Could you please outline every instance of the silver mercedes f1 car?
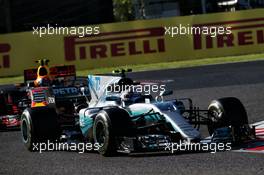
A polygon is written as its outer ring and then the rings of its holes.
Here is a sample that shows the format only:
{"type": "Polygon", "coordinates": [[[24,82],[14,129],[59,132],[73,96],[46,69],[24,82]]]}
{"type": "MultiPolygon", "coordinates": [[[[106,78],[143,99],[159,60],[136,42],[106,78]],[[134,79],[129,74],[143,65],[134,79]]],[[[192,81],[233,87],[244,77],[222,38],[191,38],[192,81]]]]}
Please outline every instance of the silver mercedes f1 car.
{"type": "MultiPolygon", "coordinates": [[[[101,155],[110,156],[118,152],[126,153],[156,151],[163,151],[171,143],[202,143],[206,142],[215,143],[230,143],[235,146],[240,144],[246,141],[256,139],[256,127],[261,128],[264,124],[259,122],[257,125],[249,125],[246,111],[240,100],[234,97],[229,97],[213,100],[209,105],[207,109],[201,110],[193,104],[192,100],[188,98],[180,99],[165,100],[165,96],[172,95],[172,91],[163,90],[155,98],[151,95],[132,91],[131,87],[144,85],[134,81],[126,76],[126,70],[116,71],[117,74],[105,75],[88,75],[88,82],[90,94],[85,105],[81,105],[71,116],[78,119],[74,127],[79,129],[84,141],[92,143],[98,143],[100,146],[98,151],[101,155]],[[199,129],[201,125],[206,125],[210,136],[206,138],[202,138],[199,129]]],[[[45,135],[45,133],[53,133],[49,131],[45,131],[45,127],[40,131],[32,125],[35,123],[25,122],[25,125],[22,124],[23,138],[27,138],[28,135],[38,137],[34,132],[42,133],[46,136],[33,139],[23,140],[28,149],[32,149],[32,145],[34,141],[43,141],[43,139],[54,139],[54,135],[45,135]]],[[[30,120],[36,118],[33,113],[24,112],[23,115],[30,120]]],[[[54,118],[58,115],[54,112],[54,118]]],[[[60,126],[57,122],[54,126],[60,126]]],[[[54,123],[55,120],[50,120],[54,123]]]]}

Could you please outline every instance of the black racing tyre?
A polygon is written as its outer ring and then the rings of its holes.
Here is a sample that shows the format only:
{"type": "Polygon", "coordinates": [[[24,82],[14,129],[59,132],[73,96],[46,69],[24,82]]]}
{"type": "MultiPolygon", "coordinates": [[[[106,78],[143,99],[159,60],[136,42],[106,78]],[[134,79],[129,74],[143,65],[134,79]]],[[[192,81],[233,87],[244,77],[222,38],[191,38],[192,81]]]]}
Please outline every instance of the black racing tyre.
{"type": "Polygon", "coordinates": [[[28,150],[32,151],[36,151],[38,150],[33,150],[34,144],[36,145],[37,143],[49,141],[54,141],[60,138],[60,127],[58,121],[57,114],[55,110],[55,109],[44,107],[39,107],[41,108],[36,108],[34,109],[28,108],[23,111],[21,118],[21,129],[22,139],[25,146],[28,150]]]}
{"type": "Polygon", "coordinates": [[[124,109],[119,109],[121,108],[113,107],[115,108],[111,108],[105,109],[99,112],[95,118],[95,120],[93,126],[93,134],[94,142],[99,144],[100,146],[98,151],[101,155],[106,156],[110,156],[115,155],[117,150],[117,146],[116,137],[121,136],[128,136],[132,134],[133,133],[132,124],[129,115],[124,109]]]}
{"type": "Polygon", "coordinates": [[[237,128],[244,125],[248,124],[248,120],[247,113],[244,106],[243,105],[240,100],[234,97],[225,97],[227,98],[222,98],[217,100],[213,100],[210,104],[208,108],[209,120],[208,128],[209,134],[213,134],[214,130],[218,128],[230,126],[237,128]]]}

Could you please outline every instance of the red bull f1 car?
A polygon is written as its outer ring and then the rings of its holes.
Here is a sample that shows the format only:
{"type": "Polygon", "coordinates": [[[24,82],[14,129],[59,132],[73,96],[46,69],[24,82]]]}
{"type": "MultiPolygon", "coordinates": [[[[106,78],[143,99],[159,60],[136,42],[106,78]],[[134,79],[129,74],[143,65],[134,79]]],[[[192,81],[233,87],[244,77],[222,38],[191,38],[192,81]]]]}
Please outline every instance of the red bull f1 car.
{"type": "MultiPolygon", "coordinates": [[[[60,117],[60,122],[73,123],[76,121],[74,116],[76,112],[75,109],[79,107],[80,104],[85,104],[87,97],[83,96],[80,90],[80,87],[85,87],[87,82],[81,79],[76,77],[75,65],[66,65],[60,66],[48,67],[49,60],[44,59],[37,62],[41,65],[36,69],[29,69],[24,71],[24,77],[26,88],[27,95],[25,99],[21,100],[22,106],[28,110],[33,112],[38,111],[43,111],[48,113],[52,111],[56,111],[57,117],[51,116],[50,117],[54,120],[60,117]]],[[[45,124],[47,120],[44,120],[45,124]]],[[[50,118],[48,116],[45,118],[50,118]]]]}

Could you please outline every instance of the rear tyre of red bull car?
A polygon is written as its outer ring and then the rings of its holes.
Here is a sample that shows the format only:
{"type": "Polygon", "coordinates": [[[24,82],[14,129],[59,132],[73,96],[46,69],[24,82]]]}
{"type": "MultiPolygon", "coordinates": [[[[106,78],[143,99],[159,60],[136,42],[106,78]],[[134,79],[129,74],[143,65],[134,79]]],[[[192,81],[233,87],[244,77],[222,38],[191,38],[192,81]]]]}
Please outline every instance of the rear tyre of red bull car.
{"type": "Polygon", "coordinates": [[[55,109],[46,107],[40,107],[38,108],[28,108],[22,113],[21,120],[21,129],[22,139],[25,146],[28,150],[33,151],[38,151],[38,147],[40,143],[44,143],[57,141],[59,138],[61,133],[60,131],[60,127],[58,121],[57,113],[56,113],[55,109]]]}

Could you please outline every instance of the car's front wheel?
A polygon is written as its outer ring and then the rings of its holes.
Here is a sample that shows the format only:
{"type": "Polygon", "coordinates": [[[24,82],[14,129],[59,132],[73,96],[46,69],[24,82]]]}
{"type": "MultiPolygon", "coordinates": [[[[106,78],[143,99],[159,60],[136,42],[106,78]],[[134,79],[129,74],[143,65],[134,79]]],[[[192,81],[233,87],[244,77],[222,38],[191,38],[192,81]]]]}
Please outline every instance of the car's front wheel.
{"type": "Polygon", "coordinates": [[[244,106],[239,99],[238,99],[234,97],[225,97],[227,98],[222,98],[211,102],[208,108],[209,120],[208,128],[209,134],[213,134],[216,129],[218,128],[232,126],[235,132],[239,132],[240,128],[246,125],[248,125],[248,119],[245,107],[244,106]]]}

